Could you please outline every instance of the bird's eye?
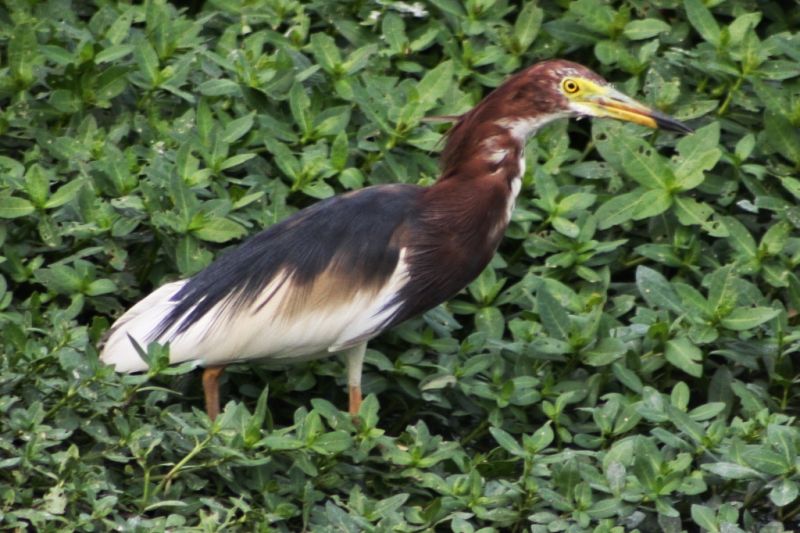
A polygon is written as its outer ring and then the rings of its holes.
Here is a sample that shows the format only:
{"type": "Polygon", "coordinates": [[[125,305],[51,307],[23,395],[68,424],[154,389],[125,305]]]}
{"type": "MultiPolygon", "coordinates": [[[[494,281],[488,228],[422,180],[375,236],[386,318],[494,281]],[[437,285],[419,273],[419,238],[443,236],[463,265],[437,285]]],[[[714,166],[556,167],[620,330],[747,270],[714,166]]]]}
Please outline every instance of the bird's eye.
{"type": "Polygon", "coordinates": [[[564,91],[569,94],[573,94],[579,91],[579,87],[578,83],[572,79],[565,79],[562,84],[564,91]]]}

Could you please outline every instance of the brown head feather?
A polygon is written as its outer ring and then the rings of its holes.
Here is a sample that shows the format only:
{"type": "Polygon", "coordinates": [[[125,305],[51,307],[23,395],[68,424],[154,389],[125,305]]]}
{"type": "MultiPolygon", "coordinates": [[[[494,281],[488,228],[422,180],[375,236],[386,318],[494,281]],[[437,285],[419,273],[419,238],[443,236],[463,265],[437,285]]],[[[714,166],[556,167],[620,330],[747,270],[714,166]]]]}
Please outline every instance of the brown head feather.
{"type": "Polygon", "coordinates": [[[442,179],[446,179],[471,159],[480,156],[482,151],[476,149],[484,139],[500,135],[508,135],[508,129],[501,125],[504,119],[511,121],[538,118],[544,121],[568,114],[567,102],[558,88],[559,83],[565,76],[579,76],[603,84],[609,83],[595,73],[579,64],[563,60],[551,60],[538,63],[514,75],[488,95],[474,108],[460,117],[458,121],[448,133],[445,147],[441,155],[442,179]]]}

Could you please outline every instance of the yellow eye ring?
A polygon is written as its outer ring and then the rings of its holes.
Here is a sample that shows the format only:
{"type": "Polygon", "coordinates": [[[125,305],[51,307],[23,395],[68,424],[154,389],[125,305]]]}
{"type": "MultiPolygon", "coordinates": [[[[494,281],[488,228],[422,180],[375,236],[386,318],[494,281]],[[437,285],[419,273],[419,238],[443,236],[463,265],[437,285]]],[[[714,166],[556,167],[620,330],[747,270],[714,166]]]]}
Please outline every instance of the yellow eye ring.
{"type": "Polygon", "coordinates": [[[574,80],[570,79],[563,80],[562,86],[565,92],[569,94],[573,94],[579,92],[579,87],[578,83],[574,80]]]}

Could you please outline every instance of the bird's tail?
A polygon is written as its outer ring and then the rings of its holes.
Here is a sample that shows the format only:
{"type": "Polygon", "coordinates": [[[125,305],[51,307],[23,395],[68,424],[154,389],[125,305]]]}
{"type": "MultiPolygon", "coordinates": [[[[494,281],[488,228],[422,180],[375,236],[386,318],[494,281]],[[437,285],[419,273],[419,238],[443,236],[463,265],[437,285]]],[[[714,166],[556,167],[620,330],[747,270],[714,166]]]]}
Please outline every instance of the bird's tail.
{"type": "MultiPolygon", "coordinates": [[[[109,330],[101,347],[100,359],[105,363],[114,366],[117,372],[134,372],[147,370],[148,365],[141,357],[131,339],[145,349],[151,340],[159,340],[150,338],[177,303],[171,299],[187,281],[181,280],[160,287],[135,305],[120,317],[109,330]]],[[[171,362],[176,363],[182,360],[177,354],[171,354],[171,362]]]]}

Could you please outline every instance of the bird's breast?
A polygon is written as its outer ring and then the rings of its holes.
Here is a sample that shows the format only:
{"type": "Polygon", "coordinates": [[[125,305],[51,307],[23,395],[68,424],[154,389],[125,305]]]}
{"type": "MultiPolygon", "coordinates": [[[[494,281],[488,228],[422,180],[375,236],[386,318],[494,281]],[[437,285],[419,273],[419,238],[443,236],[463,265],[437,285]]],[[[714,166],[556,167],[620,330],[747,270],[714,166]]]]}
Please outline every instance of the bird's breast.
{"type": "Polygon", "coordinates": [[[449,299],[475,279],[491,260],[503,235],[520,186],[520,179],[510,182],[503,176],[497,175],[474,181],[456,180],[440,182],[427,191],[420,204],[419,216],[404,234],[404,245],[407,249],[408,281],[397,295],[402,304],[393,322],[397,323],[416,314],[423,312],[449,299]]]}

